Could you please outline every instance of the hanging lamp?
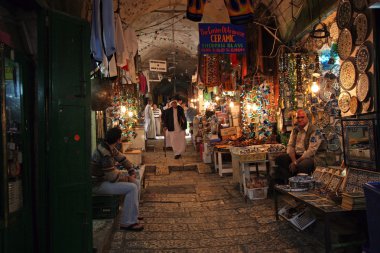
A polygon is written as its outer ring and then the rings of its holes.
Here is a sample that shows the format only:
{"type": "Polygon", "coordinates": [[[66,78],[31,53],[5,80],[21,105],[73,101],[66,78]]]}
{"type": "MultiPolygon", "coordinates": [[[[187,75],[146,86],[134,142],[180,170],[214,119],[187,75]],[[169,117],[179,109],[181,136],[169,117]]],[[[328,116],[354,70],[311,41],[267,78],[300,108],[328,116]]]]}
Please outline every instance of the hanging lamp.
{"type": "Polygon", "coordinates": [[[319,18],[319,22],[313,26],[313,28],[311,32],[310,31],[310,35],[312,38],[321,39],[326,38],[330,36],[330,33],[328,29],[326,24],[321,21],[321,13],[320,4],[319,0],[318,1],[319,18]]]}

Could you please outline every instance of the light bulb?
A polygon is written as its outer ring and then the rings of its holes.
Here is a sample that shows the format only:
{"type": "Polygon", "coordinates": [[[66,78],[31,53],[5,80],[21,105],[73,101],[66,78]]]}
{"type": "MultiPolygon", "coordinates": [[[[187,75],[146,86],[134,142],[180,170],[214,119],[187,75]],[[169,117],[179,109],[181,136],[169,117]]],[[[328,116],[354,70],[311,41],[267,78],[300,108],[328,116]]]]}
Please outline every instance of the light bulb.
{"type": "Polygon", "coordinates": [[[129,111],[128,114],[129,117],[133,117],[134,113],[131,111],[129,111]]]}
{"type": "Polygon", "coordinates": [[[127,109],[126,110],[126,106],[121,106],[120,110],[122,114],[123,113],[124,114],[125,113],[127,109]]]}
{"type": "Polygon", "coordinates": [[[320,88],[318,84],[316,83],[318,82],[313,81],[311,86],[311,90],[313,93],[317,93],[318,92],[320,88]]]}
{"type": "Polygon", "coordinates": [[[217,95],[215,98],[216,101],[219,101],[220,99],[219,95],[218,97],[217,95]]]}
{"type": "Polygon", "coordinates": [[[229,105],[230,108],[233,108],[234,106],[234,102],[231,101],[229,105]]]}
{"type": "Polygon", "coordinates": [[[248,110],[251,110],[252,109],[252,105],[250,104],[248,104],[247,107],[248,110]]]}
{"type": "Polygon", "coordinates": [[[252,107],[253,112],[254,111],[257,111],[258,109],[258,107],[256,103],[254,103],[252,107]]]}

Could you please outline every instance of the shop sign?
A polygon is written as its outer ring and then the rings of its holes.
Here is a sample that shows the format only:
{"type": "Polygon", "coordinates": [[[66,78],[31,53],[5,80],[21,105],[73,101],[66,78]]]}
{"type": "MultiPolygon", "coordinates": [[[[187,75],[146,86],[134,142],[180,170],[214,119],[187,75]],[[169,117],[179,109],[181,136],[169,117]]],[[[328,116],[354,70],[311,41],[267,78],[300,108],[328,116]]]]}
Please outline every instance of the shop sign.
{"type": "Polygon", "coordinates": [[[4,70],[5,74],[5,80],[13,80],[14,78],[13,73],[14,75],[13,70],[14,72],[13,67],[11,67],[7,66],[6,68],[5,66],[5,72],[4,70]]]}
{"type": "Polygon", "coordinates": [[[150,71],[163,72],[167,72],[167,65],[166,61],[158,60],[149,60],[149,63],[150,71]]]}
{"type": "Polygon", "coordinates": [[[243,26],[228,24],[199,23],[199,33],[200,43],[199,47],[200,53],[205,54],[241,54],[245,53],[246,43],[246,38],[245,27],[243,26]]]}

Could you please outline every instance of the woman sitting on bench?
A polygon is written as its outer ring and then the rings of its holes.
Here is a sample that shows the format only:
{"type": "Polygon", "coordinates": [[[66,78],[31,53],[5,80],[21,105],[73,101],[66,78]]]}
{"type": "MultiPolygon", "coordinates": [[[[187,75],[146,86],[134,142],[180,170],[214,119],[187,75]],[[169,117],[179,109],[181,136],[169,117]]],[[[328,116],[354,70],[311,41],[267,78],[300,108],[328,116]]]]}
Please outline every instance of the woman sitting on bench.
{"type": "Polygon", "coordinates": [[[122,133],[121,128],[112,128],[107,131],[104,142],[99,144],[93,154],[91,163],[92,167],[92,177],[94,181],[93,193],[100,194],[125,195],[120,222],[120,229],[124,230],[139,231],[144,229],[143,225],[137,221],[142,219],[139,215],[139,201],[138,197],[139,191],[139,183],[136,179],[136,175],[131,163],[126,158],[122,153],[117,150],[115,146],[120,142],[122,133]],[[116,168],[116,163],[123,165],[128,171],[122,171],[116,168]]]}

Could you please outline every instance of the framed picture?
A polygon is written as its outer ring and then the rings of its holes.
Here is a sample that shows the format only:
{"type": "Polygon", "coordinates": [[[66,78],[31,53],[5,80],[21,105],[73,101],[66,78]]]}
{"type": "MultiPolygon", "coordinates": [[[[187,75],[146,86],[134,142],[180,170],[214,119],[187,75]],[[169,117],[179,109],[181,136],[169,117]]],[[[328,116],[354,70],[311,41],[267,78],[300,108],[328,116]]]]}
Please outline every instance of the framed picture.
{"type": "Polygon", "coordinates": [[[370,119],[366,120],[348,119],[350,120],[342,120],[343,132],[343,141],[345,161],[348,166],[362,169],[376,171],[376,147],[375,134],[374,121],[370,119]]]}

